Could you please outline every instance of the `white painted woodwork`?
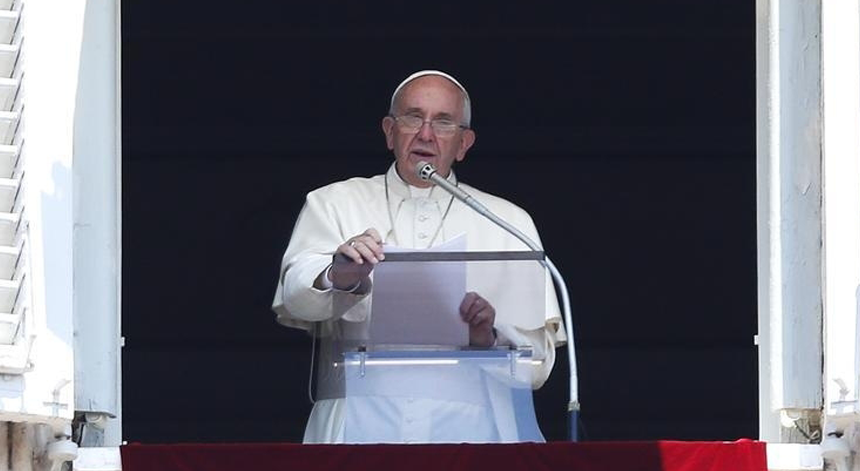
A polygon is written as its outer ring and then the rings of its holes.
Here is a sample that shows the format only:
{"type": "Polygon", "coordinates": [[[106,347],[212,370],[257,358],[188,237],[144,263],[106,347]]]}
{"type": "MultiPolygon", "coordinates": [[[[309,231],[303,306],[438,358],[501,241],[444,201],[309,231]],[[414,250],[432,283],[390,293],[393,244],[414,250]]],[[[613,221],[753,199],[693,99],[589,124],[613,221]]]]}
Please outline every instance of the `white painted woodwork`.
{"type": "Polygon", "coordinates": [[[17,314],[8,314],[0,313],[0,344],[7,345],[13,344],[19,331],[20,326],[21,316],[17,314]]]}
{"type": "Polygon", "coordinates": [[[19,147],[16,145],[0,145],[0,178],[9,178],[14,175],[16,170],[19,152],[19,147]]]}
{"type": "Polygon", "coordinates": [[[13,111],[0,111],[0,144],[8,145],[13,143],[13,140],[20,116],[20,113],[13,111]]]}
{"type": "Polygon", "coordinates": [[[20,51],[20,45],[14,44],[0,44],[0,77],[11,78],[13,75],[20,51]]]}
{"type": "Polygon", "coordinates": [[[0,110],[11,111],[19,88],[19,80],[12,78],[4,78],[0,77],[0,110]]]}
{"type": "Polygon", "coordinates": [[[759,307],[760,437],[766,440],[780,442],[780,414],[787,412],[818,411],[821,407],[821,368],[822,342],[820,336],[822,317],[820,190],[819,46],[818,41],[819,11],[817,2],[797,2],[789,0],[757,0],[757,158],[759,307]]]}
{"type": "Polygon", "coordinates": [[[74,471],[121,471],[121,457],[119,447],[94,447],[90,448],[81,448],[78,452],[78,457],[74,460],[73,467],[74,471]]]}
{"type": "MultiPolygon", "coordinates": [[[[24,271],[18,271],[26,257],[21,256],[23,247],[18,229],[21,206],[19,195],[21,188],[19,160],[20,147],[13,143],[20,124],[20,107],[19,92],[21,88],[20,74],[21,69],[18,65],[20,44],[0,44],[0,143],[0,219],[0,374],[21,374],[29,368],[29,342],[23,341],[23,314],[27,300],[21,297],[21,288],[24,271]],[[19,340],[23,343],[16,345],[19,340]]],[[[15,6],[15,11],[0,11],[0,35],[6,43],[20,37],[20,8],[22,3],[5,2],[0,4],[0,8],[8,10],[15,6]]]]}
{"type": "Polygon", "coordinates": [[[72,175],[74,114],[78,83],[85,0],[65,0],[61,2],[28,1],[26,10],[20,1],[8,4],[14,11],[0,12],[0,43],[13,43],[0,50],[0,101],[0,379],[0,420],[33,424],[46,424],[57,430],[69,426],[74,411],[72,295],[73,180],[72,175]]]}
{"type": "Polygon", "coordinates": [[[16,29],[19,23],[20,13],[14,10],[0,10],[0,43],[7,44],[11,44],[15,35],[16,29]]]}
{"type": "Polygon", "coordinates": [[[822,3],[822,44],[823,134],[824,173],[823,218],[824,222],[825,328],[824,382],[826,423],[838,422],[835,427],[841,431],[852,422],[860,422],[860,348],[858,344],[858,316],[860,312],[860,51],[860,0],[842,0],[822,3]]]}
{"type": "Polygon", "coordinates": [[[21,248],[14,246],[8,246],[0,245],[0,279],[12,279],[15,273],[15,269],[20,256],[21,248]]]}
{"type": "Polygon", "coordinates": [[[18,292],[20,286],[20,282],[16,280],[0,280],[0,313],[5,312],[11,312],[15,302],[18,292]]]}
{"type": "MultiPolygon", "coordinates": [[[[821,1],[757,0],[758,211],[759,259],[760,431],[762,440],[779,441],[779,410],[784,418],[803,412],[823,412],[823,440],[817,453],[824,461],[809,468],[834,467],[847,455],[853,456],[855,470],[860,468],[860,325],[860,132],[860,0],[821,1]]],[[[808,469],[787,451],[769,446],[769,464],[772,453],[788,460],[778,466],[808,469]]]]}
{"type": "Polygon", "coordinates": [[[76,184],[74,207],[74,239],[75,259],[74,298],[76,330],[78,334],[75,338],[76,380],[76,410],[102,415],[104,429],[103,442],[86,446],[117,446],[121,443],[120,304],[121,271],[120,202],[121,165],[120,60],[119,2],[115,0],[89,0],[80,63],[80,74],[75,119],[75,165],[73,171],[76,184]]]}
{"type": "Polygon", "coordinates": [[[19,179],[5,178],[0,178],[0,212],[12,212],[15,204],[20,183],[19,179]]]}
{"type": "Polygon", "coordinates": [[[0,245],[6,246],[14,244],[17,237],[20,220],[20,215],[15,213],[4,213],[0,212],[0,245]]]}
{"type": "Polygon", "coordinates": [[[820,445],[814,444],[803,444],[769,443],[766,445],[767,453],[767,469],[770,471],[819,471],[823,469],[823,463],[820,445]]]}
{"type": "MultiPolygon", "coordinates": [[[[75,263],[87,264],[91,259],[74,259],[75,223],[94,224],[93,218],[75,218],[75,205],[81,203],[93,212],[110,211],[108,235],[118,241],[118,149],[118,87],[118,0],[68,0],[49,2],[25,0],[0,0],[0,470],[59,469],[50,459],[74,460],[77,447],[66,439],[75,409],[73,331],[75,263]],[[105,42],[85,44],[85,12],[109,12],[90,16],[86,28],[97,32],[109,31],[109,61],[98,55],[105,42]],[[102,203],[105,193],[73,192],[74,179],[85,190],[110,188],[108,208],[102,203]],[[85,172],[74,172],[74,161],[92,162],[85,172]],[[76,146],[76,140],[100,139],[99,146],[89,144],[76,146]],[[106,116],[92,111],[107,102],[110,114],[106,116]],[[97,69],[111,71],[107,79],[91,72],[97,69]],[[111,152],[102,152],[105,141],[111,152]],[[87,200],[72,199],[87,194],[87,200]]],[[[118,305],[118,242],[114,242],[107,252],[116,269],[102,274],[105,265],[88,265],[77,272],[82,277],[96,275],[111,279],[114,284],[100,285],[98,295],[118,305]]],[[[119,319],[116,307],[110,319],[90,319],[86,329],[98,330],[96,323],[106,323],[116,351],[119,347],[119,319]]],[[[118,398],[119,384],[118,350],[111,355],[113,376],[99,385],[118,398]]],[[[99,248],[104,241],[83,230],[81,239],[99,248]]],[[[80,309],[99,310],[93,294],[80,309]]],[[[90,251],[88,257],[104,256],[90,251]]]]}

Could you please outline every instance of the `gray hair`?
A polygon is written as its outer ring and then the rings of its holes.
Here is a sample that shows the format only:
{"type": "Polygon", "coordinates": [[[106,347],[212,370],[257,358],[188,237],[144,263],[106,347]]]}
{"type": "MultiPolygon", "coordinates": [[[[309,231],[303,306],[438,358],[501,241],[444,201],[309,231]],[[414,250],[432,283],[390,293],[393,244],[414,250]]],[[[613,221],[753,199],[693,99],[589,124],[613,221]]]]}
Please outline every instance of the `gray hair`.
{"type": "Polygon", "coordinates": [[[469,128],[471,120],[471,103],[469,95],[465,88],[453,77],[446,73],[436,70],[424,70],[412,74],[401,82],[397,87],[392,95],[389,110],[389,114],[393,115],[395,111],[395,105],[400,93],[405,86],[412,81],[420,77],[427,76],[439,76],[448,80],[458,87],[462,94],[463,100],[463,125],[469,128]]]}

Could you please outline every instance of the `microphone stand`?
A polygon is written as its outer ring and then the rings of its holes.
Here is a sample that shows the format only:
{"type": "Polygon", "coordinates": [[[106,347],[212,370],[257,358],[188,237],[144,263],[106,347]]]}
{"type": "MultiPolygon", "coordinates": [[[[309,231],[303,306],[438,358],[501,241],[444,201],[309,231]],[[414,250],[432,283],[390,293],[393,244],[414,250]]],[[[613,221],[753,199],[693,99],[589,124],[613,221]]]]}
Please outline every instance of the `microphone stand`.
{"type": "MultiPolygon", "coordinates": [[[[572,442],[578,441],[578,424],[580,405],[578,398],[578,379],[570,302],[567,286],[562,276],[545,252],[542,263],[549,271],[561,294],[565,330],[567,338],[567,349],[570,373],[568,412],[569,416],[569,436],[572,442]]],[[[417,174],[421,179],[430,181],[440,187],[471,208],[519,239],[533,251],[542,251],[541,247],[516,228],[493,213],[487,208],[464,191],[436,173],[436,169],[431,164],[421,161],[416,167],[417,174]]]]}

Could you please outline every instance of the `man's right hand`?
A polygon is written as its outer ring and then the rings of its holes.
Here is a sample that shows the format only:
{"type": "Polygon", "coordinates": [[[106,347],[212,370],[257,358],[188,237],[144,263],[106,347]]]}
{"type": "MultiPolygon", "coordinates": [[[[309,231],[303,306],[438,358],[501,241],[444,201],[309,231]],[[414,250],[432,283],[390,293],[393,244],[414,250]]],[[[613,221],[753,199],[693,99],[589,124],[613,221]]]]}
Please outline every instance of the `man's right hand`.
{"type": "Polygon", "coordinates": [[[382,239],[377,230],[373,228],[369,228],[362,233],[350,238],[338,247],[333,257],[332,266],[328,273],[329,279],[335,288],[341,290],[351,290],[358,286],[370,273],[379,261],[384,260],[383,245],[382,239]]]}

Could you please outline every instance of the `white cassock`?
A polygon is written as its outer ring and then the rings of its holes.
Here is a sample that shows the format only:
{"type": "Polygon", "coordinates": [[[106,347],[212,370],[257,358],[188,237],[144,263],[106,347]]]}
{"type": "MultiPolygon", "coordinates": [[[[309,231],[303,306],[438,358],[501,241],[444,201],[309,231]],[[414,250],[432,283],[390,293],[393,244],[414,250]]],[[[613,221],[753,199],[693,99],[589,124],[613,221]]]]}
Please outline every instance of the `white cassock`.
{"type": "MultiPolygon", "coordinates": [[[[339,341],[369,322],[371,296],[330,289],[322,290],[313,287],[314,280],[327,268],[337,247],[352,237],[374,227],[386,242],[409,248],[423,249],[466,233],[468,251],[520,251],[529,249],[522,242],[437,187],[424,189],[411,186],[401,180],[393,164],[386,174],[367,178],[354,178],[325,186],[309,193],[295,225],[289,245],[284,255],[273,307],[281,324],[314,332],[321,340],[317,376],[317,397],[304,436],[304,443],[337,443],[363,441],[345,437],[344,423],[373,423],[376,433],[365,441],[395,443],[497,442],[522,441],[521,434],[510,417],[504,417],[498,404],[456,396],[454,387],[444,394],[421,397],[363,397],[360,404],[348,407],[344,398],[343,373],[330,368],[339,352],[339,341]]],[[[546,309],[539,312],[517,312],[501,315],[504,311],[497,306],[496,327],[500,344],[533,348],[532,386],[537,389],[546,381],[553,367],[556,347],[566,342],[559,309],[551,281],[546,277],[546,309]]],[[[494,213],[540,244],[536,228],[527,212],[510,202],[457,182],[453,170],[448,177],[494,213]]],[[[427,386],[434,391],[433,385],[447,380],[436,378],[427,386]]]]}

